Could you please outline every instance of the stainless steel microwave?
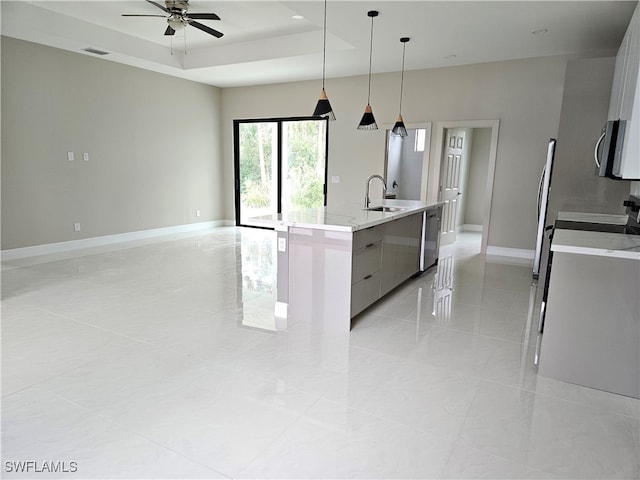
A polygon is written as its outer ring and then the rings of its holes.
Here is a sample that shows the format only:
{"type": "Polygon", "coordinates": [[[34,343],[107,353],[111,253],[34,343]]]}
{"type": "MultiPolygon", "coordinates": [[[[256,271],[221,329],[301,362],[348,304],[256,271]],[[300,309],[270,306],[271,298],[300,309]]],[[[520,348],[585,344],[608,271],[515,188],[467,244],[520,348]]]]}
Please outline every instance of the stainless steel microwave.
{"type": "Polygon", "coordinates": [[[621,172],[621,166],[622,150],[625,136],[626,120],[612,120],[607,122],[599,139],[594,154],[597,170],[597,174],[602,177],[606,177],[614,179],[622,179],[621,172]],[[602,150],[598,149],[602,142],[602,150]]]}

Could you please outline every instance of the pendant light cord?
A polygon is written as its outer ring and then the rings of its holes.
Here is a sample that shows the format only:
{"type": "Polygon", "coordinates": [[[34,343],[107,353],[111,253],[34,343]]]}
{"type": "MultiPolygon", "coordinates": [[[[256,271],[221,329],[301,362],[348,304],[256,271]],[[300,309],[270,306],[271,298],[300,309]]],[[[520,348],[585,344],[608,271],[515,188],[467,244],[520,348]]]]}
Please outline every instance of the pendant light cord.
{"type": "Polygon", "coordinates": [[[367,104],[370,104],[371,82],[372,60],[372,53],[373,31],[373,23],[375,16],[371,16],[371,25],[370,44],[370,48],[369,69],[368,90],[368,97],[367,104]]]}
{"type": "Polygon", "coordinates": [[[405,60],[406,42],[403,42],[403,54],[402,61],[401,80],[400,99],[400,103],[399,114],[401,115],[402,108],[403,92],[404,72],[405,64],[405,60]]]}
{"type": "Polygon", "coordinates": [[[323,39],[323,59],[322,82],[322,88],[324,91],[325,85],[325,75],[326,53],[326,33],[327,11],[327,0],[324,0],[324,8],[323,39]]]}

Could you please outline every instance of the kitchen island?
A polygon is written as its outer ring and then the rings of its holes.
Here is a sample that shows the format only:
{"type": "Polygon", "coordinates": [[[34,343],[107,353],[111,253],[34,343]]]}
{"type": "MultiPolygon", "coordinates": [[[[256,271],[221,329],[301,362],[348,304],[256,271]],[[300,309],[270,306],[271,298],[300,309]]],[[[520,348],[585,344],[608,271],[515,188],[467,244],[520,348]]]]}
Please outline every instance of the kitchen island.
{"type": "Polygon", "coordinates": [[[275,313],[278,317],[311,322],[324,332],[346,332],[350,330],[352,318],[406,280],[437,261],[440,215],[442,204],[400,200],[385,200],[366,209],[360,204],[352,204],[303,210],[251,218],[248,223],[255,226],[274,228],[277,234],[277,297],[275,313]],[[436,232],[429,239],[428,232],[436,232]]]}
{"type": "Polygon", "coordinates": [[[551,246],[552,258],[549,282],[549,288],[539,362],[539,374],[568,382],[640,399],[640,235],[564,229],[555,229],[551,246]]]}

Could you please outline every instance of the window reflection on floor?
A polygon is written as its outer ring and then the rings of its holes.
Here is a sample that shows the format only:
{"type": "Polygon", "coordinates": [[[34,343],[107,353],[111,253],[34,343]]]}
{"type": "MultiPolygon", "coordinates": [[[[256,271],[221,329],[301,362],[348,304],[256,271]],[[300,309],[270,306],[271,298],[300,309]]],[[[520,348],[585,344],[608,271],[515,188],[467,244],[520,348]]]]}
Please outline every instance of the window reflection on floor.
{"type": "Polygon", "coordinates": [[[274,231],[261,229],[247,228],[240,228],[240,241],[237,248],[238,260],[238,269],[242,284],[238,304],[239,310],[238,315],[240,323],[246,327],[272,331],[278,331],[286,328],[286,320],[274,317],[274,309],[276,298],[276,235],[274,231]]]}

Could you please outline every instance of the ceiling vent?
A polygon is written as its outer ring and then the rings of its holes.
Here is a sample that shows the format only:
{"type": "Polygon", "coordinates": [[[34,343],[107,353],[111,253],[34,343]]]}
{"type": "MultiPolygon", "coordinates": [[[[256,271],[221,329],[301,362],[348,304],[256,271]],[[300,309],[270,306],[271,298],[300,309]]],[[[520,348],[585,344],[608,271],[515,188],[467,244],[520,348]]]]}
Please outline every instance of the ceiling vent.
{"type": "Polygon", "coordinates": [[[85,51],[89,53],[90,53],[103,56],[103,55],[107,55],[110,53],[105,51],[100,50],[90,47],[87,48],[83,49],[85,51]]]}

